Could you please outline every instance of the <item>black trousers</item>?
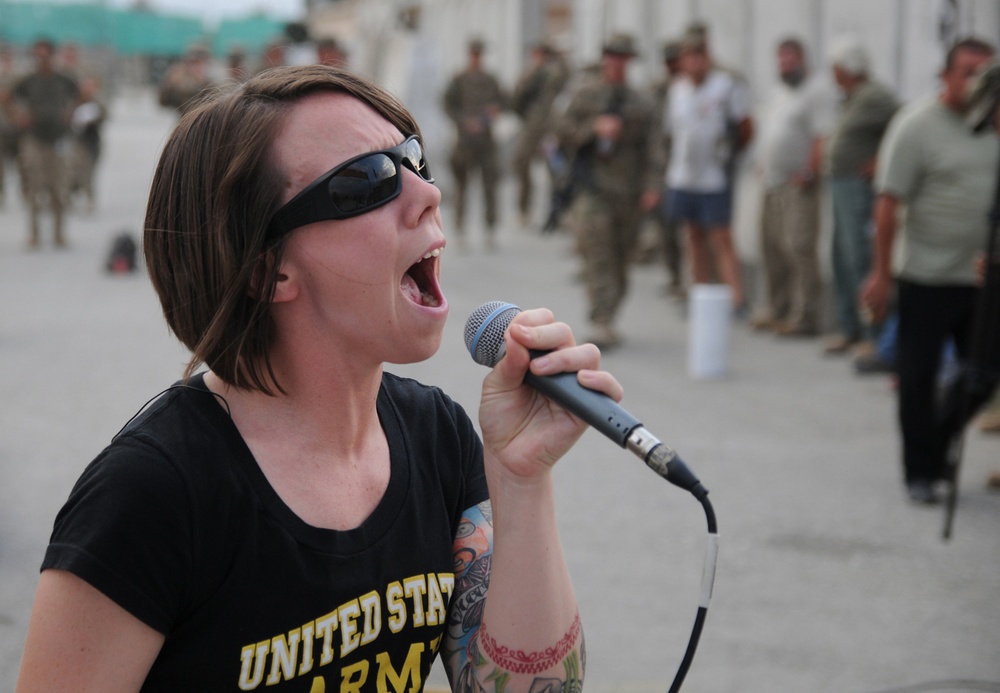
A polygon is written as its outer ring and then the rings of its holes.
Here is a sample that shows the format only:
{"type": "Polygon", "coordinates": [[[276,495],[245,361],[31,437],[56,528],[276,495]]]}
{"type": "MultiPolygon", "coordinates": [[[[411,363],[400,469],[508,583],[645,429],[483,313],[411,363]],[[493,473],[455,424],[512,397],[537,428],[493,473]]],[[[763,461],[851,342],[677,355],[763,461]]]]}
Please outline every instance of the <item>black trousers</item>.
{"type": "Polygon", "coordinates": [[[918,480],[934,480],[944,477],[947,448],[952,432],[942,419],[938,386],[943,347],[949,338],[953,340],[960,361],[965,361],[969,352],[978,288],[966,285],[929,285],[902,280],[897,280],[899,325],[898,338],[898,416],[902,434],[904,477],[907,483],[918,480]]]}

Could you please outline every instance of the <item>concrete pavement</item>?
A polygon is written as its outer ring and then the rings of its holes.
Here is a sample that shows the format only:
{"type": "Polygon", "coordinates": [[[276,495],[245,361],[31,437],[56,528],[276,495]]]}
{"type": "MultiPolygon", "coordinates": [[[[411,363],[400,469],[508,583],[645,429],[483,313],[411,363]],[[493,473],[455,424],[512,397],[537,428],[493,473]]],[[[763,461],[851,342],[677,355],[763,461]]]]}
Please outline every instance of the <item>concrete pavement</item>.
{"type": "MultiPolygon", "coordinates": [[[[941,541],[942,511],[908,504],[900,480],[893,391],[885,377],[856,377],[845,360],[822,358],[816,340],[778,341],[735,325],[731,337],[731,375],[719,381],[694,381],[686,374],[687,325],[677,305],[664,296],[661,266],[637,266],[621,325],[627,343],[604,360],[626,389],[625,406],[684,457],[709,489],[719,520],[721,543],[714,595],[700,646],[683,690],[692,693],[880,693],[894,691],[1000,690],[1000,495],[983,489],[982,478],[1000,465],[1000,439],[971,431],[967,438],[958,512],[951,542],[941,541]]],[[[138,230],[156,156],[172,120],[146,92],[122,96],[113,106],[99,178],[99,209],[92,215],[72,214],[68,227],[70,249],[27,252],[24,209],[10,194],[0,216],[0,601],[0,691],[13,689],[39,562],[55,515],[81,470],[144,402],[179,376],[187,354],[169,334],[145,276],[108,276],[101,269],[112,238],[123,229],[138,230]]],[[[705,537],[704,517],[699,504],[592,431],[557,468],[561,529],[581,605],[588,642],[587,691],[641,693],[666,690],[680,662],[699,600],[705,537]]],[[[497,253],[487,253],[473,228],[468,253],[445,250],[445,286],[453,311],[440,353],[427,363],[393,369],[440,385],[475,416],[483,370],[464,351],[461,336],[465,318],[482,302],[500,298],[526,307],[546,305],[581,334],[585,331],[585,304],[568,238],[520,231],[509,203],[497,253]]],[[[446,153],[430,154],[441,170],[446,153]]]]}

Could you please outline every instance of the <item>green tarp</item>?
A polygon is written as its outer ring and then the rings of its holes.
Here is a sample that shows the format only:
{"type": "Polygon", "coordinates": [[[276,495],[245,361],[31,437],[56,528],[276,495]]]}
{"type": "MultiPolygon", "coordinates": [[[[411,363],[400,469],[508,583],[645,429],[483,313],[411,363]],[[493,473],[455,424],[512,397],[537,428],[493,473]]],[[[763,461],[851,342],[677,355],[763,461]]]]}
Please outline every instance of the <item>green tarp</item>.
{"type": "Polygon", "coordinates": [[[211,47],[216,55],[223,55],[236,44],[248,51],[259,51],[270,41],[282,35],[286,22],[262,16],[223,20],[216,29],[210,31],[198,17],[169,15],[140,10],[108,8],[92,4],[74,4],[0,1],[0,42],[25,45],[44,35],[60,43],[73,42],[85,47],[108,46],[123,55],[145,54],[175,56],[183,54],[192,43],[199,42],[211,47]]]}

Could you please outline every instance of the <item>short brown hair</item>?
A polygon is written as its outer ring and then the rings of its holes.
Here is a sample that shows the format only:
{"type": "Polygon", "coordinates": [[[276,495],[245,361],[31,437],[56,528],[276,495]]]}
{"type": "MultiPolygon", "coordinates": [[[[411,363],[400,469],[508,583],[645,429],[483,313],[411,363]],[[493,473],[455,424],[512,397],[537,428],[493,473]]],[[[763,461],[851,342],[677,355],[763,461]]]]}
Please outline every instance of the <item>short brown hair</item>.
{"type": "Polygon", "coordinates": [[[958,52],[963,50],[982,55],[994,55],[995,51],[994,47],[987,42],[976,38],[969,37],[956,41],[947,52],[945,59],[944,72],[950,70],[954,63],[955,57],[958,52]]]}
{"type": "Polygon", "coordinates": [[[794,37],[789,37],[780,41],[778,45],[778,50],[792,50],[797,52],[800,56],[805,57],[805,49],[802,41],[794,37]]]}
{"type": "Polygon", "coordinates": [[[346,93],[370,106],[405,135],[420,134],[417,124],[399,100],[371,81],[336,67],[321,65],[274,67],[236,87],[213,93],[184,115],[167,141],[154,174],[145,217],[143,256],[170,329],[193,352],[183,377],[188,378],[202,362],[229,385],[268,393],[282,392],[269,359],[275,329],[269,310],[287,235],[268,241],[265,234],[271,217],[281,205],[286,182],[274,159],[273,144],[287,112],[303,97],[320,92],[346,93]]]}
{"type": "Polygon", "coordinates": [[[704,35],[697,33],[688,33],[680,39],[679,51],[680,55],[691,54],[706,54],[708,49],[708,45],[704,35]]]}

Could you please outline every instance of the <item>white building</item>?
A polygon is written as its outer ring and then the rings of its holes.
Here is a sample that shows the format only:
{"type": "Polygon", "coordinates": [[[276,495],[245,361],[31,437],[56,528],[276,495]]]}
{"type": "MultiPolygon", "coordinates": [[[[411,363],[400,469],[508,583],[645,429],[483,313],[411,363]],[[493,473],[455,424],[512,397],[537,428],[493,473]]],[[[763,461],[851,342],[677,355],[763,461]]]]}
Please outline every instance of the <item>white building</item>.
{"type": "MultiPolygon", "coordinates": [[[[603,39],[618,31],[632,33],[642,53],[632,65],[630,79],[635,86],[644,86],[662,75],[662,46],[696,20],[707,24],[713,57],[745,75],[758,102],[776,82],[775,46],[783,37],[796,36],[806,44],[813,70],[829,72],[826,50],[831,38],[847,32],[859,36],[871,53],[873,77],[893,88],[903,101],[934,91],[946,48],[956,37],[975,36],[1000,46],[1000,0],[311,0],[308,25],[313,36],[333,35],[349,47],[352,67],[375,78],[399,95],[421,122],[431,152],[447,146],[450,130],[439,108],[440,94],[449,76],[465,65],[467,40],[475,36],[487,41],[486,66],[510,87],[524,65],[530,46],[543,37],[556,40],[576,68],[598,60],[603,39]]],[[[735,230],[742,257],[753,263],[757,255],[757,192],[753,179],[744,173],[739,182],[735,230]]],[[[509,136],[515,123],[500,131],[509,136]]]]}

